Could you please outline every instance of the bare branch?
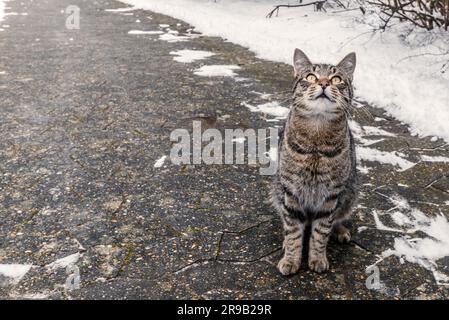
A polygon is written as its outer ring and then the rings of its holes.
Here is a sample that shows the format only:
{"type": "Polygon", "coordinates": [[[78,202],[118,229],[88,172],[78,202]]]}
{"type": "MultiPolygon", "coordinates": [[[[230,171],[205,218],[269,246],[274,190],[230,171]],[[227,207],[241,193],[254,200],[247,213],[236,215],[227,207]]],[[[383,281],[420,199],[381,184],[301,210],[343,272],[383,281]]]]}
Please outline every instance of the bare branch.
{"type": "Polygon", "coordinates": [[[324,4],[328,1],[326,0],[319,0],[321,1],[316,1],[304,4],[300,4],[294,5],[286,4],[276,5],[274,9],[267,14],[266,18],[272,18],[273,15],[276,11],[276,16],[277,16],[280,9],[281,8],[286,8],[303,7],[312,5],[314,6],[316,11],[322,11],[320,10],[326,11],[324,7],[324,4]]]}

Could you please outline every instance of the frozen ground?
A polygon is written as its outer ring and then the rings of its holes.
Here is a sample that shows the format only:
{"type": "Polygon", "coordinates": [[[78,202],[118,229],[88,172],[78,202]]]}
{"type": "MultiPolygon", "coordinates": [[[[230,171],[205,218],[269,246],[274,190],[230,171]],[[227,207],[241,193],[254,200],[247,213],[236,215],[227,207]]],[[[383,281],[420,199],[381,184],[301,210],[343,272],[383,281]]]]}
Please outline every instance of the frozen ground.
{"type": "Polygon", "coordinates": [[[186,22],[145,10],[129,8],[117,1],[50,0],[46,2],[24,0],[9,2],[7,12],[16,12],[1,23],[9,25],[0,35],[1,62],[0,147],[0,297],[12,299],[163,298],[408,299],[449,299],[448,213],[449,209],[449,146],[441,139],[415,137],[410,130],[383,110],[372,106],[359,96],[351,126],[357,141],[362,188],[352,227],[353,241],[344,247],[332,242],[329,247],[330,271],[322,276],[311,272],[303,266],[296,276],[282,277],[274,267],[281,254],[282,235],[280,221],[266,201],[271,178],[259,175],[259,166],[250,165],[173,165],[170,160],[170,132],[180,128],[191,129],[193,120],[201,121],[203,128],[231,129],[264,128],[282,125],[289,103],[291,80],[291,65],[263,60],[243,47],[222,39],[197,33],[186,22]],[[63,11],[69,5],[78,5],[82,11],[81,30],[66,30],[63,11]],[[379,271],[379,282],[374,286],[365,286],[374,269],[379,271]],[[79,270],[79,288],[68,286],[77,276],[79,270]]]}
{"type": "Polygon", "coordinates": [[[218,36],[246,47],[253,51],[261,58],[291,64],[293,48],[298,47],[307,53],[312,60],[324,62],[337,63],[343,56],[352,51],[357,52],[358,64],[355,75],[356,94],[373,105],[384,108],[389,114],[411,126],[412,133],[424,136],[439,136],[449,142],[449,61],[449,38],[446,32],[423,32],[407,25],[396,25],[386,32],[372,32],[380,23],[377,14],[369,12],[363,17],[358,10],[346,12],[336,9],[326,13],[313,11],[313,6],[291,9],[282,8],[278,16],[269,19],[265,18],[268,12],[272,10],[274,4],[289,3],[289,1],[256,0],[123,0],[122,2],[175,17],[194,25],[195,29],[206,35],[218,36]]]}

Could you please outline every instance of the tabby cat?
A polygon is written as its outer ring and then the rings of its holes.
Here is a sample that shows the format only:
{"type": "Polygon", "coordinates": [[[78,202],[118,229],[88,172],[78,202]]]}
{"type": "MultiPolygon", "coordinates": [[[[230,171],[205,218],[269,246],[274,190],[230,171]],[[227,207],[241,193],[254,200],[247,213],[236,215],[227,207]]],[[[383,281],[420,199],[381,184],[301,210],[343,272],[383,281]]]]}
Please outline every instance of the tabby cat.
{"type": "Polygon", "coordinates": [[[295,74],[294,101],[279,141],[279,164],[271,195],[273,205],[280,214],[284,230],[284,254],[278,265],[279,270],[284,276],[296,273],[300,268],[305,227],[310,226],[310,235],[308,257],[308,265],[311,270],[322,273],[330,267],[325,252],[331,233],[341,243],[350,242],[350,231],[342,224],[349,217],[357,195],[357,180],[354,141],[348,125],[348,118],[353,96],[352,80],[357,58],[354,53],[350,53],[336,66],[325,64],[312,64],[302,50],[296,49],[294,55],[294,70],[295,74]]]}

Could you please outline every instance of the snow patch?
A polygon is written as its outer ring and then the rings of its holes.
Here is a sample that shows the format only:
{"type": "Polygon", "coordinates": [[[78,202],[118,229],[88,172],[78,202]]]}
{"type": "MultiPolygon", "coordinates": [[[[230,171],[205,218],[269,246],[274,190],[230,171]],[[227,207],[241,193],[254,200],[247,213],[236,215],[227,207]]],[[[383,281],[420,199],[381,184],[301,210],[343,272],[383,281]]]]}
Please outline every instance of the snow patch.
{"type": "Polygon", "coordinates": [[[221,1],[199,0],[121,0],[122,2],[145,9],[169,15],[187,22],[206,35],[211,36],[218,36],[253,50],[260,58],[291,64],[294,47],[300,46],[310,57],[314,61],[336,63],[347,53],[355,51],[359,57],[354,78],[357,97],[361,96],[369,103],[386,109],[389,114],[410,125],[421,135],[439,136],[449,141],[449,127],[447,123],[449,112],[447,105],[449,98],[449,73],[442,72],[442,66],[449,58],[447,34],[444,30],[429,32],[418,30],[407,32],[409,25],[399,23],[393,26],[386,32],[373,33],[373,21],[380,25],[379,18],[373,13],[368,12],[364,17],[357,11],[334,13],[314,12],[313,6],[281,10],[278,16],[267,20],[266,15],[273,7],[273,0],[231,0],[221,1]]]}
{"type": "Polygon", "coordinates": [[[233,71],[236,70],[242,69],[238,66],[234,65],[209,65],[207,66],[203,66],[198,69],[197,68],[194,72],[195,75],[207,77],[235,77],[237,74],[233,71]]]}
{"type": "Polygon", "coordinates": [[[449,285],[449,277],[438,269],[437,261],[445,257],[449,256],[449,222],[446,217],[442,213],[436,216],[430,217],[418,209],[411,207],[406,199],[400,196],[396,195],[392,197],[385,196],[394,207],[381,215],[384,216],[389,215],[392,221],[398,227],[389,227],[382,223],[377,211],[373,211],[373,214],[377,229],[384,231],[391,231],[403,234],[402,236],[395,238],[393,248],[385,250],[381,255],[382,259],[378,262],[388,257],[393,255],[412,263],[418,264],[432,272],[437,284],[442,285],[449,285]],[[413,237],[414,233],[422,237],[413,237]]]}
{"type": "Polygon", "coordinates": [[[356,149],[356,156],[359,161],[366,161],[377,162],[385,164],[390,164],[398,167],[400,172],[407,170],[413,167],[416,164],[412,162],[405,159],[400,156],[401,154],[397,152],[392,152],[382,151],[375,149],[366,147],[362,147],[358,146],[356,149]]]}
{"type": "Polygon", "coordinates": [[[8,279],[12,284],[16,284],[20,282],[20,281],[31,268],[33,266],[29,264],[0,264],[0,275],[10,279],[8,279]]]}
{"type": "Polygon", "coordinates": [[[156,161],[154,165],[155,168],[159,168],[162,167],[165,161],[165,159],[168,157],[165,155],[163,156],[157,160],[156,161]]]}
{"type": "Polygon", "coordinates": [[[50,270],[55,270],[61,268],[65,268],[70,265],[77,263],[81,255],[78,251],[77,253],[61,258],[51,263],[46,265],[45,267],[50,270]]]}
{"type": "Polygon", "coordinates": [[[241,105],[246,107],[252,112],[258,112],[267,114],[275,117],[279,119],[283,119],[286,118],[290,110],[291,109],[281,106],[278,102],[274,101],[258,105],[255,106],[245,102],[241,103],[241,105]]]}
{"type": "Polygon", "coordinates": [[[127,33],[133,35],[155,35],[164,34],[164,32],[163,31],[155,30],[146,31],[140,30],[131,30],[127,33]]]}
{"type": "Polygon", "coordinates": [[[189,41],[190,39],[190,37],[186,36],[180,36],[170,33],[164,33],[159,36],[159,40],[161,40],[166,41],[170,43],[179,42],[189,41]]]}
{"type": "Polygon", "coordinates": [[[357,232],[360,233],[368,229],[368,227],[364,226],[360,226],[359,228],[358,226],[357,232]]]}
{"type": "Polygon", "coordinates": [[[272,148],[270,148],[268,152],[266,154],[270,159],[273,162],[277,163],[278,159],[278,148],[274,147],[272,148]]]}
{"type": "Polygon", "coordinates": [[[421,157],[422,161],[427,162],[436,162],[449,163],[449,159],[448,157],[440,156],[433,156],[421,155],[421,157]]]}
{"type": "Polygon", "coordinates": [[[396,134],[388,132],[384,130],[377,127],[369,126],[363,126],[363,130],[365,135],[372,136],[383,136],[392,137],[396,137],[396,134]]]}
{"type": "Polygon", "coordinates": [[[373,132],[379,133],[380,132],[384,132],[387,134],[383,134],[388,136],[390,133],[376,127],[364,126],[363,127],[355,121],[353,120],[349,120],[348,123],[352,133],[353,133],[354,138],[356,139],[358,143],[364,146],[369,146],[382,141],[385,139],[376,139],[372,140],[370,139],[366,139],[365,136],[376,135],[378,134],[373,134],[373,132]]]}
{"type": "Polygon", "coordinates": [[[120,12],[118,13],[125,12],[134,11],[138,9],[134,7],[127,7],[125,8],[109,9],[105,9],[106,12],[120,12]]]}
{"type": "MultiPolygon", "coordinates": [[[[0,0],[0,22],[4,20],[5,12],[5,4],[3,0],[0,0]]],[[[0,30],[3,31],[3,30],[4,29],[0,30]]]]}
{"type": "Polygon", "coordinates": [[[216,54],[213,53],[208,51],[195,50],[191,50],[186,49],[182,50],[174,51],[170,52],[171,55],[175,55],[176,57],[172,58],[176,61],[184,63],[191,63],[198,60],[202,60],[212,56],[216,54]]]}

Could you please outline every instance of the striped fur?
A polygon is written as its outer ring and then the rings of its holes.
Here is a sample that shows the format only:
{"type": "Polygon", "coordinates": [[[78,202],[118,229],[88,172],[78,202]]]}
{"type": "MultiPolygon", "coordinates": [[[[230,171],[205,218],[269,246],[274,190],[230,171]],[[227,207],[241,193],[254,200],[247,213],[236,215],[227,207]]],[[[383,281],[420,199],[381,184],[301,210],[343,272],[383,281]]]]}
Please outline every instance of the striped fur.
{"type": "Polygon", "coordinates": [[[326,255],[327,243],[332,231],[339,242],[350,242],[350,232],[342,223],[349,216],[357,196],[357,183],[354,142],[347,121],[352,99],[352,78],[355,65],[355,55],[351,54],[346,57],[336,66],[324,64],[312,64],[303,52],[296,48],[294,60],[295,72],[294,102],[279,141],[279,164],[271,194],[272,202],[282,218],[284,233],[284,257],[279,261],[278,268],[283,275],[295,274],[300,268],[305,226],[311,226],[308,263],[310,269],[320,273],[326,271],[329,266],[326,255]]]}

